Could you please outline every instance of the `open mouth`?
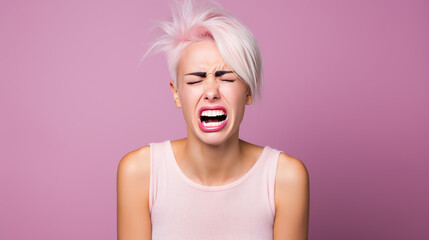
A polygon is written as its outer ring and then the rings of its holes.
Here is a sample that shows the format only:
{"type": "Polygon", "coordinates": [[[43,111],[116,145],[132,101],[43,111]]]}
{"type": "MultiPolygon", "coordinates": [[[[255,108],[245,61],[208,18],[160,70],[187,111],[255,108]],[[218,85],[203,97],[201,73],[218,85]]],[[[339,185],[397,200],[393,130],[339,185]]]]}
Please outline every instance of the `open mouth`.
{"type": "Polygon", "coordinates": [[[221,125],[225,121],[227,117],[226,113],[222,110],[221,109],[217,109],[215,110],[205,110],[201,112],[200,119],[203,126],[208,127],[216,127],[221,125]]]}

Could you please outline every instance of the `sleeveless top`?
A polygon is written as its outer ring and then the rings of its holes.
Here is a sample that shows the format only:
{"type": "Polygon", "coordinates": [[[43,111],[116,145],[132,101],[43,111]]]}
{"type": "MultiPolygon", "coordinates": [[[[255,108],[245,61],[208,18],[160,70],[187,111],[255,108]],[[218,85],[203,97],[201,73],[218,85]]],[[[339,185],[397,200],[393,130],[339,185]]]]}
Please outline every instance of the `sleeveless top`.
{"type": "Polygon", "coordinates": [[[217,186],[206,186],[195,183],[184,175],[175,159],[170,141],[150,144],[150,178],[149,205],[152,227],[152,240],[233,240],[273,240],[273,227],[275,214],[274,195],[274,188],[277,165],[280,152],[267,146],[263,150],[258,159],[248,172],[239,179],[225,185],[217,186]]]}

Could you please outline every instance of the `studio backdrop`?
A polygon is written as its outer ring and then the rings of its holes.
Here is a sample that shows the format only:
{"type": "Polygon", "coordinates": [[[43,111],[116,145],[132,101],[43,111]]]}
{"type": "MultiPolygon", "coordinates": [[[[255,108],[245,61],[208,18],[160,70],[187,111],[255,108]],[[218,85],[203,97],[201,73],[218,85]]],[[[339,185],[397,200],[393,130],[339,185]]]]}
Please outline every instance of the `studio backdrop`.
{"type": "MultiPolygon", "coordinates": [[[[264,85],[261,97],[248,107],[240,131],[240,138],[263,146],[268,145],[300,159],[308,168],[311,186],[310,239],[375,239],[429,239],[428,177],[429,161],[429,2],[414,0],[384,1],[380,0],[264,1],[219,0],[220,4],[250,28],[260,45],[264,67],[264,85]]],[[[176,108],[169,87],[170,77],[164,55],[150,55],[140,64],[141,57],[156,38],[152,30],[156,20],[166,20],[170,14],[170,0],[87,0],[67,1],[49,0],[31,1],[27,0],[0,1],[0,239],[10,240],[23,239],[116,239],[116,167],[124,154],[153,142],[186,137],[185,123],[180,109],[176,108]]]]}

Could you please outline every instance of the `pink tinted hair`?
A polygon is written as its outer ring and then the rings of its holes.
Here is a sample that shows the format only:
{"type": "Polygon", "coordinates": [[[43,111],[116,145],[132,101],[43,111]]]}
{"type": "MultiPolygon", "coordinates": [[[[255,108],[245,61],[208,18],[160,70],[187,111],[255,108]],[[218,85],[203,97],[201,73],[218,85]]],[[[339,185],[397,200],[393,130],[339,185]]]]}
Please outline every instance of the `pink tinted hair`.
{"type": "Polygon", "coordinates": [[[201,4],[195,5],[192,0],[184,0],[183,3],[176,1],[172,9],[172,21],[160,22],[159,27],[161,31],[161,35],[157,41],[150,47],[145,56],[151,52],[165,52],[167,56],[168,67],[175,86],[177,87],[176,74],[176,68],[182,52],[190,43],[209,39],[215,42],[220,53],[226,64],[230,67],[247,83],[250,88],[252,96],[255,99],[259,94],[262,83],[262,60],[258,45],[254,37],[250,31],[236,19],[230,15],[218,4],[212,1],[201,1],[201,4]]]}

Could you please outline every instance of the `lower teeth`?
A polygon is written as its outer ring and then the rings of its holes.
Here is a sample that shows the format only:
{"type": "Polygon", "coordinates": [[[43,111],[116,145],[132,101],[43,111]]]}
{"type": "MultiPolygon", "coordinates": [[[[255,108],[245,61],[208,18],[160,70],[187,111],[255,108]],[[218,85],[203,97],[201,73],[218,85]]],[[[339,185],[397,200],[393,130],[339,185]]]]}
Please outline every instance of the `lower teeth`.
{"type": "Polygon", "coordinates": [[[213,122],[207,122],[203,121],[202,123],[204,126],[209,127],[219,126],[225,121],[213,122]]]}

